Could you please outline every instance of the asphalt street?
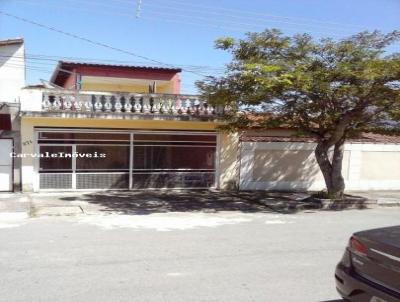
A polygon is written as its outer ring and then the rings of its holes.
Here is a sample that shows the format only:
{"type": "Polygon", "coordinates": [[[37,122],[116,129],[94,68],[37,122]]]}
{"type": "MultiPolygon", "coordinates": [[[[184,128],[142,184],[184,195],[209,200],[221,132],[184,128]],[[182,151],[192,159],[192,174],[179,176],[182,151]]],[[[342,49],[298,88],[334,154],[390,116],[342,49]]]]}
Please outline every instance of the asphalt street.
{"type": "Polygon", "coordinates": [[[189,212],[158,213],[145,215],[86,215],[71,217],[51,217],[27,218],[22,215],[0,214],[0,301],[155,301],[193,302],[202,301],[305,301],[339,301],[334,284],[334,269],[352,232],[364,229],[400,224],[400,208],[378,208],[366,210],[300,212],[296,214],[246,213],[238,211],[225,211],[213,213],[189,212]]]}

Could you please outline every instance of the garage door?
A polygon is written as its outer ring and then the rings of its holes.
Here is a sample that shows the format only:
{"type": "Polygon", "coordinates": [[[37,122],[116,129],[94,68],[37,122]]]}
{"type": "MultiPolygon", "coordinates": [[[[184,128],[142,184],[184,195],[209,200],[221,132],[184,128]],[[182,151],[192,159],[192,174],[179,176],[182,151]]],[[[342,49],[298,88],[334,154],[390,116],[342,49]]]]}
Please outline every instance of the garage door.
{"type": "Polygon", "coordinates": [[[103,132],[69,131],[69,132],[57,129],[38,132],[38,140],[40,154],[78,154],[80,156],[46,157],[39,158],[39,178],[40,189],[46,190],[59,189],[138,189],[161,188],[207,188],[215,186],[215,170],[217,137],[214,132],[142,131],[119,132],[113,131],[103,132]],[[88,153],[89,157],[81,156],[88,153]]]}
{"type": "Polygon", "coordinates": [[[12,191],[13,187],[13,158],[9,155],[13,150],[13,139],[0,139],[0,191],[12,191]]]}

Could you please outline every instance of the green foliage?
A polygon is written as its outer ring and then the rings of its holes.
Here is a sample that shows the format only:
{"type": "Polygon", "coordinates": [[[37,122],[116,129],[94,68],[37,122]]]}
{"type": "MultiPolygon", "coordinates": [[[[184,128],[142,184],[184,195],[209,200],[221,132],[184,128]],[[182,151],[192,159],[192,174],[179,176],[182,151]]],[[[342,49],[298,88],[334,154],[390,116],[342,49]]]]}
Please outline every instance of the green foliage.
{"type": "Polygon", "coordinates": [[[232,53],[232,60],[223,77],[210,77],[197,83],[202,95],[215,105],[230,106],[232,112],[225,116],[229,129],[245,128],[254,125],[254,120],[244,121],[255,114],[264,114],[264,120],[257,119],[257,126],[265,128],[284,126],[293,128],[304,134],[316,136],[319,140],[329,140],[331,145],[343,138],[357,135],[360,131],[388,128],[382,121],[400,119],[400,54],[385,55],[387,46],[400,39],[400,32],[395,31],[385,35],[379,32],[363,32],[339,41],[324,39],[317,41],[307,34],[290,36],[283,35],[280,31],[274,29],[256,33],[248,33],[245,39],[236,41],[232,38],[221,38],[216,41],[216,47],[232,53]]]}
{"type": "Polygon", "coordinates": [[[229,37],[220,37],[222,38],[218,38],[215,42],[215,47],[220,49],[224,49],[225,50],[230,48],[234,46],[235,42],[235,40],[233,38],[229,37]]]}

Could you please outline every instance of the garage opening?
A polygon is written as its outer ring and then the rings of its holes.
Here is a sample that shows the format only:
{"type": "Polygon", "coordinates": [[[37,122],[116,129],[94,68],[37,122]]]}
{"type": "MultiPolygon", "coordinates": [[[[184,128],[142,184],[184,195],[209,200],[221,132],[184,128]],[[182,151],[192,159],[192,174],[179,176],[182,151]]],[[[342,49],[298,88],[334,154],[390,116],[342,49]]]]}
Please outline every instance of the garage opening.
{"type": "Polygon", "coordinates": [[[137,189],[160,188],[206,188],[213,187],[215,183],[216,139],[216,133],[135,131],[129,132],[74,132],[62,130],[44,130],[38,132],[39,159],[39,188],[43,190],[53,189],[137,189]]]}

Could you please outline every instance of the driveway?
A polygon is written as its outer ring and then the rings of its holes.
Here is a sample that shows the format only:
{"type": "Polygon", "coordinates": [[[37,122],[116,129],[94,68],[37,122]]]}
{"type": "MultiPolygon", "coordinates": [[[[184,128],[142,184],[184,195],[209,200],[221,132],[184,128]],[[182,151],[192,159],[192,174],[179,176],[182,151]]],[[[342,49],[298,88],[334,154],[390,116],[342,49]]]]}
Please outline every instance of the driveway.
{"type": "Polygon", "coordinates": [[[364,229],[399,224],[400,208],[379,208],[364,210],[326,211],[308,211],[295,214],[284,214],[263,210],[251,210],[239,208],[209,212],[192,210],[188,211],[155,211],[141,215],[129,213],[99,213],[68,217],[52,217],[26,218],[18,216],[0,216],[0,301],[162,301],[184,302],[211,301],[281,301],[290,302],[335,301],[339,298],[335,291],[333,274],[335,265],[340,258],[348,238],[352,232],[364,229]]]}

